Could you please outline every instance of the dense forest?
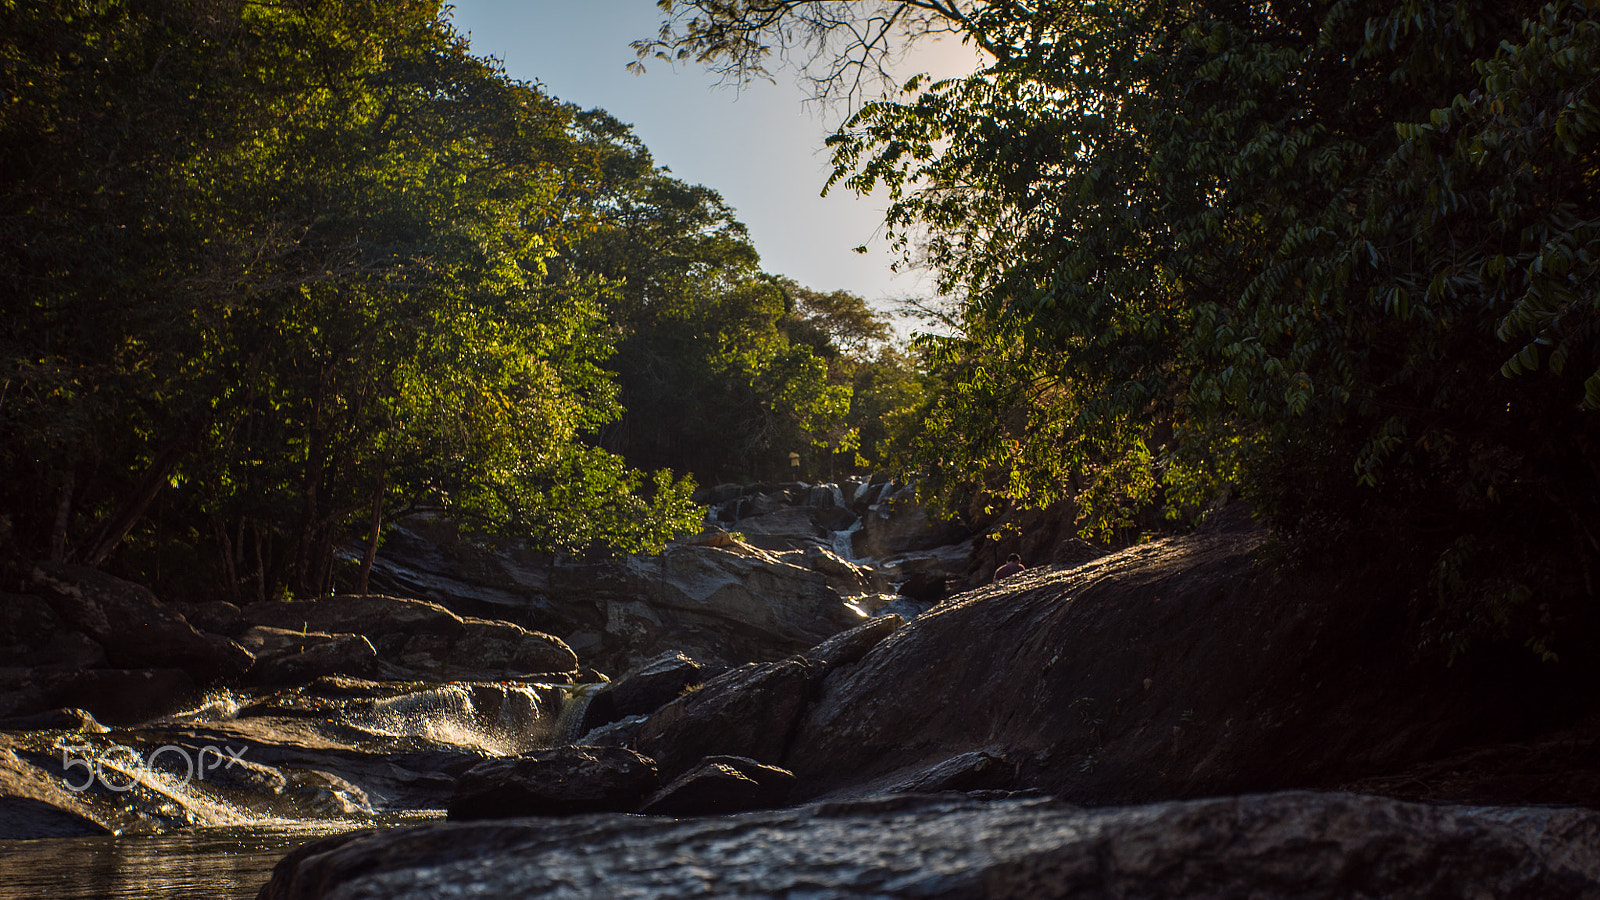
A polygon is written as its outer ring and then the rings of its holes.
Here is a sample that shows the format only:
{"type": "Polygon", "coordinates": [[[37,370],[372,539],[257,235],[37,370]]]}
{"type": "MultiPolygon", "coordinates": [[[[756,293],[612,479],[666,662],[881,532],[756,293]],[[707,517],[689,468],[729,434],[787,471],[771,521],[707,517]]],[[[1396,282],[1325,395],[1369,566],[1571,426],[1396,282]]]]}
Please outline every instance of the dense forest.
{"type": "Polygon", "coordinates": [[[660,2],[670,20],[659,37],[636,44],[645,64],[655,55],[694,58],[734,79],[762,76],[772,60],[800,61],[821,94],[868,100],[834,138],[836,186],[893,193],[889,222],[908,258],[931,268],[953,301],[958,335],[923,342],[938,385],[914,462],[927,493],[956,509],[985,496],[1036,505],[1074,497],[1088,533],[1115,536],[1155,509],[1186,518],[1219,494],[1239,492],[1276,533],[1281,563],[1379,572],[1414,605],[1422,644],[1450,657],[1481,643],[1520,644],[1547,658],[1593,645],[1600,536],[1600,195],[1600,6],[1590,0],[1319,0],[1310,3],[1170,0],[979,2],[975,0],[660,2]],[[972,76],[935,83],[916,77],[878,100],[871,93],[909,40],[954,35],[983,52],[988,64],[972,76]]]}
{"type": "Polygon", "coordinates": [[[673,180],[623,124],[507,78],[495,63],[473,56],[438,2],[54,1],[0,6],[0,74],[8,101],[0,115],[0,271],[8,287],[0,333],[0,506],[11,557],[105,566],[175,594],[246,598],[317,594],[334,586],[336,549],[358,539],[376,544],[384,523],[420,510],[444,511],[467,525],[566,553],[650,549],[699,523],[693,481],[788,475],[788,452],[803,452],[809,472],[878,466],[889,406],[914,407],[919,383],[906,357],[888,345],[885,321],[854,294],[817,292],[764,271],[745,230],[714,190],[673,180]]]}
{"type": "Polygon", "coordinates": [[[236,597],[316,594],[333,584],[336,547],[377,540],[383,523],[426,508],[563,553],[650,549],[696,523],[695,482],[783,477],[791,450],[816,474],[894,469],[945,512],[1072,503],[1085,536],[1126,543],[1160,522],[1186,527],[1220,496],[1242,496],[1273,530],[1280,564],[1382,570],[1414,607],[1421,644],[1448,658],[1487,642],[1558,658],[1595,640],[1600,539],[1600,110],[1600,7],[1591,0],[1320,0],[1310,3],[1167,0],[662,1],[663,31],[636,44],[641,59],[692,59],[736,81],[797,61],[820,93],[854,112],[833,138],[834,190],[888,190],[890,236],[906,262],[936,274],[945,328],[897,348],[879,315],[853,294],[816,292],[763,268],[747,233],[715,190],[673,179],[621,122],[552,97],[474,56],[434,0],[46,0],[1,4],[0,269],[7,286],[0,335],[0,524],[10,557],[101,565],[179,593],[219,590],[236,597]],[[902,49],[940,35],[981,49],[985,66],[963,79],[885,81],[902,49]]]}

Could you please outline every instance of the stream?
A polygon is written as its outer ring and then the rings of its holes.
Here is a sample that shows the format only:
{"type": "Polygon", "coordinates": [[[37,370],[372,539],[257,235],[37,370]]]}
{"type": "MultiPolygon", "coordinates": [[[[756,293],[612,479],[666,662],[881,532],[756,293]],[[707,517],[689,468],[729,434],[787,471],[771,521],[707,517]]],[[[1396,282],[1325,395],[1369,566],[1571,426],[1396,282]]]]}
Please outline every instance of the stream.
{"type": "Polygon", "coordinates": [[[442,811],[383,814],[368,820],[204,827],[162,834],[49,839],[25,841],[0,841],[0,900],[152,900],[252,900],[269,878],[272,867],[293,848],[312,839],[361,828],[407,825],[442,818],[442,811]]]}

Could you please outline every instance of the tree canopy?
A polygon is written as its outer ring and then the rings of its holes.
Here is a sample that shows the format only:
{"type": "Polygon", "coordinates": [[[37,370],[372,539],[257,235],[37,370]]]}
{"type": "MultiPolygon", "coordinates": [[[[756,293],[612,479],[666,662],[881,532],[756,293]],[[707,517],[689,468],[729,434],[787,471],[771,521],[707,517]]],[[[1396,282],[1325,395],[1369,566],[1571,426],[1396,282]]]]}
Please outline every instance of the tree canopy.
{"type": "Polygon", "coordinates": [[[108,563],[159,581],[161,571],[216,575],[237,596],[326,591],[337,544],[421,503],[554,549],[648,548],[696,521],[687,482],[635,472],[586,438],[621,412],[604,362],[613,349],[604,310],[613,286],[590,274],[551,269],[550,259],[597,227],[596,195],[608,185],[604,153],[586,138],[578,111],[474,58],[431,0],[320,2],[52,0],[0,6],[0,72],[9,102],[0,117],[1,269],[9,286],[0,333],[0,460],[10,475],[0,493],[15,541],[28,557],[108,563]],[[207,565],[191,568],[183,554],[202,553],[207,565]]]}
{"type": "Polygon", "coordinates": [[[838,3],[793,0],[767,3],[661,2],[670,17],[659,39],[640,48],[707,58],[738,78],[776,56],[823,59],[822,82],[843,65],[875,66],[889,42],[948,27],[989,54],[989,65],[969,77],[934,83],[915,77],[899,93],[865,104],[835,137],[836,185],[892,192],[889,223],[908,258],[928,264],[960,306],[958,336],[928,341],[942,385],[918,459],[931,490],[948,498],[973,491],[1032,504],[1077,497],[1086,529],[1114,535],[1150,507],[1192,512],[1230,483],[1242,489],[1283,540],[1284,553],[1305,565],[1355,560],[1387,569],[1416,602],[1425,641],[1452,654],[1482,640],[1515,639],[1546,655],[1560,650],[1560,634],[1594,634],[1596,562],[1600,555],[1600,296],[1596,281],[1600,31],[1595,3],[1404,0],[1242,4],[1225,0],[838,3]]]}

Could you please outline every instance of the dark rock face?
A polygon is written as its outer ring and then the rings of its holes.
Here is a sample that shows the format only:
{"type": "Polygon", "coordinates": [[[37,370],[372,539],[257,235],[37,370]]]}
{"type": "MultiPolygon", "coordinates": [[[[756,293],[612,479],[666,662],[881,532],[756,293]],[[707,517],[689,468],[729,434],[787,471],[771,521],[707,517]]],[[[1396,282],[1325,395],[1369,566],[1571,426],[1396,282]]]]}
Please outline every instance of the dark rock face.
{"type": "Polygon", "coordinates": [[[1363,795],[1288,793],[1086,810],[1043,800],[976,801],[929,797],[828,804],[725,818],[669,820],[620,816],[595,816],[557,822],[454,823],[338,836],[306,844],[279,862],[261,900],[467,896],[556,896],[576,898],[731,896],[748,898],[851,897],[989,898],[1251,898],[1434,897],[1593,898],[1600,883],[1600,812],[1564,809],[1497,809],[1423,806],[1363,795]]]}
{"type": "Polygon", "coordinates": [[[639,751],[656,760],[664,777],[675,777],[708,756],[726,755],[747,757],[762,763],[777,764],[806,705],[814,668],[799,658],[769,663],[750,663],[715,677],[699,688],[662,707],[647,719],[634,741],[639,751]]]}
{"type": "Polygon", "coordinates": [[[219,635],[202,634],[175,611],[158,600],[148,589],[81,566],[48,566],[35,569],[32,584],[60,618],[104,645],[110,665],[127,668],[168,667],[182,668],[198,682],[240,676],[250,667],[254,658],[241,646],[219,635]]]}
{"type": "Polygon", "coordinates": [[[74,673],[50,694],[52,706],[80,708],[91,711],[96,718],[112,726],[134,725],[176,711],[199,696],[200,690],[184,669],[92,669],[74,673]]]}
{"type": "Polygon", "coordinates": [[[639,810],[645,814],[676,816],[719,815],[781,806],[794,782],[793,774],[781,768],[764,765],[746,758],[730,756],[714,756],[706,759],[647,798],[639,810]]]}
{"type": "Polygon", "coordinates": [[[619,747],[570,746],[532,752],[519,757],[490,760],[468,770],[458,780],[447,811],[452,821],[527,816],[560,816],[599,811],[632,811],[660,782],[653,762],[630,750],[619,747]]]}
{"type": "Polygon", "coordinates": [[[905,621],[901,616],[891,613],[871,620],[850,630],[834,636],[803,654],[804,658],[824,670],[851,665],[859,661],[876,645],[903,625],[905,621]]]}
{"type": "Polygon", "coordinates": [[[65,623],[43,599],[34,596],[0,593],[0,659],[4,659],[7,665],[35,667],[40,666],[68,669],[87,668],[105,665],[108,660],[104,648],[91,638],[65,623]]]}
{"type": "Polygon", "coordinates": [[[1494,681],[1419,660],[1401,638],[1405,604],[1357,586],[1283,583],[1253,558],[1261,534],[1236,527],[1143,545],[1071,570],[1030,569],[1008,580],[955,597],[876,644],[856,666],[830,673],[785,756],[774,761],[796,772],[803,796],[821,796],[854,786],[877,785],[961,754],[985,750],[1010,760],[1011,783],[990,784],[995,789],[1038,789],[1069,800],[1107,803],[1336,785],[1365,773],[1389,771],[1459,746],[1487,722],[1513,722],[1514,716],[1494,712],[1494,681]]]}
{"type": "Polygon", "coordinates": [[[610,689],[614,713],[612,720],[629,716],[651,713],[680,695],[686,689],[704,682],[706,668],[681,652],[674,651],[657,657],[618,679],[610,689]]]}

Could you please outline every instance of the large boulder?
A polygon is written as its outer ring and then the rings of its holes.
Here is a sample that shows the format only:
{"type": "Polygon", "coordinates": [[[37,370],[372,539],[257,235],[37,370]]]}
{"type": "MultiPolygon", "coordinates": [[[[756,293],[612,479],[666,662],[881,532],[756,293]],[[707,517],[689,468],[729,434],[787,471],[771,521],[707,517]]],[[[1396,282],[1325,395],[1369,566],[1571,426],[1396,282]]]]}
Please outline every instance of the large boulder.
{"type": "Polygon", "coordinates": [[[705,679],[706,668],[681,652],[674,651],[655,658],[627,673],[612,684],[609,690],[612,702],[612,719],[650,713],[678,697],[687,689],[701,685],[705,679]]]}
{"type": "Polygon", "coordinates": [[[533,674],[577,671],[577,657],[562,640],[506,622],[459,616],[437,603],[374,595],[347,595],[304,601],[252,603],[241,614],[250,627],[240,637],[249,643],[269,634],[279,639],[298,634],[315,643],[322,658],[310,661],[286,660],[281,652],[254,677],[263,682],[281,682],[286,673],[307,680],[326,674],[367,675],[375,673],[374,659],[421,676],[454,680],[492,680],[533,674]]]}
{"type": "Polygon", "coordinates": [[[420,600],[373,595],[335,595],[318,599],[282,602],[274,601],[252,603],[242,609],[242,618],[247,625],[293,630],[366,635],[413,634],[454,634],[464,629],[462,618],[439,604],[420,600]]]}
{"type": "Polygon", "coordinates": [[[1282,580],[1255,558],[1264,534],[1242,520],[1214,530],[1143,545],[1074,569],[1037,568],[951,599],[877,643],[857,665],[830,673],[780,764],[795,771],[807,796],[888,780],[976,750],[1004,755],[1013,789],[1035,788],[1072,800],[1106,803],[1311,786],[1330,787],[1364,774],[1388,772],[1521,722],[1530,692],[1503,668],[1483,671],[1420,659],[1406,639],[1407,604],[1368,581],[1313,583],[1282,580]]]}
{"type": "Polygon", "coordinates": [[[107,664],[106,651],[99,643],[62,620],[47,602],[37,596],[0,593],[0,656],[9,666],[52,667],[67,669],[93,668],[107,664]]]}
{"type": "Polygon", "coordinates": [[[438,824],[341,835],[304,844],[279,862],[260,900],[315,900],[337,897],[431,898],[445,896],[607,898],[618,897],[865,898],[1137,898],[1246,897],[1258,899],[1357,897],[1416,898],[1456,897],[1593,898],[1600,880],[1600,814],[1586,809],[1434,807],[1348,794],[1286,793],[1089,810],[1041,800],[977,801],[929,797],[828,804],[726,817],[671,820],[611,815],[556,822],[533,820],[438,824]]]}
{"type": "Polygon", "coordinates": [[[249,682],[260,685],[304,684],[329,675],[358,676],[377,674],[377,653],[371,642],[362,635],[294,631],[266,626],[251,626],[238,635],[238,640],[256,655],[256,663],[248,674],[249,682]]]}
{"type": "Polygon", "coordinates": [[[555,816],[604,811],[631,812],[660,783],[654,762],[629,749],[618,747],[569,746],[531,752],[523,756],[491,760],[471,768],[458,779],[447,810],[452,821],[523,816],[555,816]]]}
{"type": "Polygon", "coordinates": [[[815,667],[798,657],[770,663],[751,663],[729,671],[665,705],[648,718],[635,739],[635,747],[658,762],[663,777],[674,778],[705,757],[723,755],[744,757],[774,765],[783,756],[791,735],[806,707],[815,667]]]}
{"type": "Polygon", "coordinates": [[[105,648],[108,664],[120,668],[176,667],[184,670],[199,683],[242,675],[254,663],[251,654],[238,644],[222,636],[201,633],[146,588],[83,566],[40,566],[33,571],[32,586],[63,621],[84,632],[105,648]]]}

